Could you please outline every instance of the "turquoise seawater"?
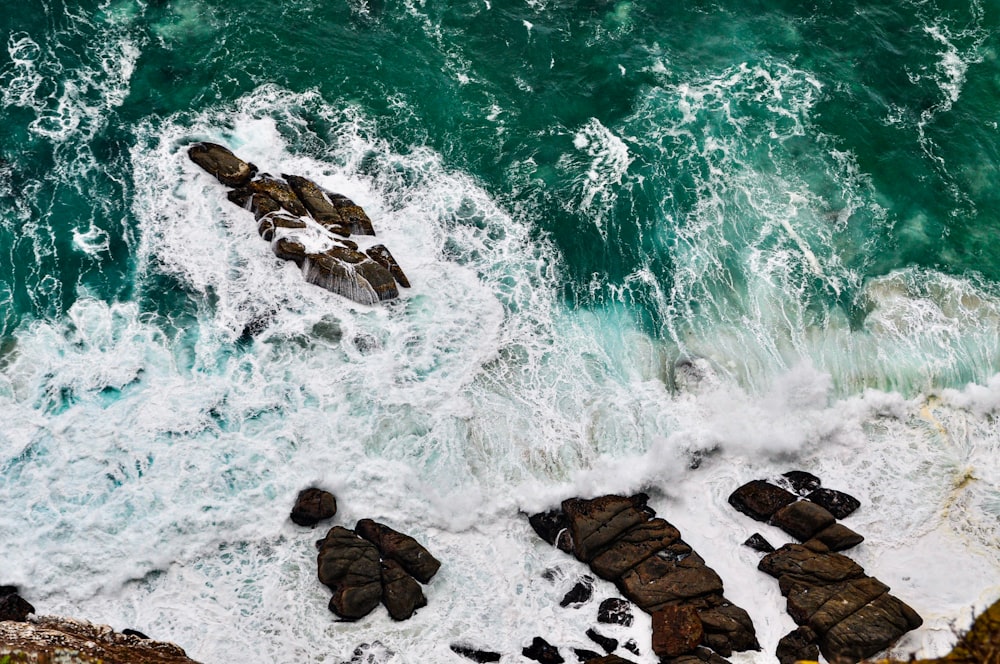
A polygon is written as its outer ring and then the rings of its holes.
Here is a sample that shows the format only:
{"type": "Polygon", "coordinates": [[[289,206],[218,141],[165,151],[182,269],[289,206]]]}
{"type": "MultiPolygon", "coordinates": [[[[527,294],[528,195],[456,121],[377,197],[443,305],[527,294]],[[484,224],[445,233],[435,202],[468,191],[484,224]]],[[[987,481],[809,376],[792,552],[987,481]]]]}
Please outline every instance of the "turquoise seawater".
{"type": "MultiPolygon", "coordinates": [[[[868,538],[855,556],[925,616],[925,628],[903,641],[899,654],[945,652],[955,622],[1000,593],[1000,241],[1000,5],[994,0],[627,1],[585,0],[295,0],[235,3],[218,0],[25,0],[0,13],[0,341],[0,583],[18,583],[41,611],[77,615],[175,640],[202,662],[244,661],[247,650],[278,662],[345,661],[358,643],[379,639],[392,652],[377,662],[451,662],[449,643],[460,641],[515,654],[544,626],[553,642],[586,648],[587,612],[554,609],[577,572],[528,530],[522,512],[551,508],[568,496],[641,490],[721,574],[729,597],[751,610],[764,650],[733,661],[770,663],[777,640],[792,627],[775,583],[754,577],[755,555],[740,544],[754,526],[727,507],[726,495],[742,482],[802,467],[866,505],[850,525],[868,538]],[[203,139],[224,144],[265,171],[304,175],[361,203],[414,286],[392,302],[365,308],[310,285],[261,240],[248,213],[225,201],[225,188],[187,159],[186,147],[203,139]],[[363,516],[381,519],[427,541],[445,564],[414,621],[397,625],[381,614],[355,624],[333,623],[315,576],[313,538],[286,520],[295,493],[311,483],[337,492],[344,526],[363,516]]],[[[637,639],[650,664],[648,617],[615,637],[637,639]]]]}

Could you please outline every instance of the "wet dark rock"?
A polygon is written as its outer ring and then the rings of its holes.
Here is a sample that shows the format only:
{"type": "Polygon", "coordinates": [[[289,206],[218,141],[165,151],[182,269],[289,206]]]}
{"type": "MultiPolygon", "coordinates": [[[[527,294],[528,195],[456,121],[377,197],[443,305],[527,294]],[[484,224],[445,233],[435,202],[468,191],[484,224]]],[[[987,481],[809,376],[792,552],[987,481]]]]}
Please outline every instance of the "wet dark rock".
{"type": "Polygon", "coordinates": [[[589,660],[589,664],[634,664],[633,660],[628,660],[613,654],[602,656],[595,659],[589,660]]]}
{"type": "Polygon", "coordinates": [[[318,542],[319,552],[317,558],[319,580],[334,592],[330,602],[330,609],[340,617],[349,620],[356,620],[368,614],[378,605],[382,598],[381,571],[379,552],[374,545],[345,528],[336,525],[329,531],[324,539],[318,542]]]}
{"type": "Polygon", "coordinates": [[[382,560],[382,601],[393,620],[401,621],[409,619],[417,609],[426,606],[427,602],[420,585],[415,579],[405,572],[401,566],[395,560],[382,560]]]}
{"type": "Polygon", "coordinates": [[[797,500],[795,495],[788,491],[763,480],[753,480],[736,489],[728,498],[728,502],[737,510],[758,521],[766,521],[781,508],[797,500]]]}
{"type": "MultiPolygon", "coordinates": [[[[530,515],[528,519],[529,523],[535,532],[545,541],[549,544],[555,546],[561,534],[565,532],[568,536],[569,520],[562,510],[552,510],[550,511],[530,515]]],[[[561,549],[565,551],[570,551],[570,549],[561,549]]]]}
{"type": "Polygon", "coordinates": [[[149,640],[150,637],[141,632],[137,630],[127,628],[122,630],[122,634],[128,636],[132,636],[139,639],[145,640],[149,640]]]}
{"type": "Polygon", "coordinates": [[[723,593],[722,579],[695,554],[691,554],[679,561],[662,557],[658,555],[649,558],[622,576],[618,583],[623,592],[641,608],[650,613],[668,604],[673,604],[708,594],[723,593]]]}
{"type": "Polygon", "coordinates": [[[386,647],[379,641],[361,644],[353,651],[351,659],[343,664],[387,664],[395,656],[394,652],[386,647]]]}
{"type": "Polygon", "coordinates": [[[604,656],[599,653],[585,649],[573,648],[572,651],[580,662],[590,662],[604,656]]]}
{"type": "Polygon", "coordinates": [[[647,520],[650,516],[645,504],[646,496],[627,497],[610,495],[590,500],[575,498],[562,502],[562,509],[568,518],[574,547],[574,552],[578,559],[588,562],[602,549],[625,532],[647,520]]]}
{"type": "Polygon", "coordinates": [[[0,585],[0,597],[11,594],[17,594],[19,591],[18,587],[13,585],[0,585]]]}
{"type": "Polygon", "coordinates": [[[250,209],[250,201],[254,193],[248,187],[241,187],[227,192],[227,199],[234,204],[244,209],[250,209]]]}
{"type": "Polygon", "coordinates": [[[777,646],[776,655],[780,664],[794,664],[800,660],[811,661],[817,661],[819,657],[819,648],[815,642],[816,634],[808,627],[799,627],[781,638],[777,646]]]}
{"type": "Polygon", "coordinates": [[[633,620],[633,616],[630,602],[617,598],[609,598],[602,601],[599,607],[597,618],[598,622],[608,624],[616,624],[624,626],[631,626],[633,620]]]}
{"type": "Polygon", "coordinates": [[[782,483],[786,483],[792,491],[801,496],[805,496],[817,489],[821,486],[821,480],[817,476],[804,471],[794,470],[782,474],[782,483]]]}
{"type": "Polygon", "coordinates": [[[704,634],[703,625],[696,609],[690,606],[679,605],[665,607],[655,612],[652,617],[652,647],[655,654],[662,658],[678,657],[693,652],[702,641],[704,634]]]}
{"type": "Polygon", "coordinates": [[[274,200],[284,209],[294,215],[299,217],[308,215],[308,211],[287,182],[269,176],[265,175],[250,182],[247,186],[254,194],[261,194],[274,200]]]}
{"type": "Polygon", "coordinates": [[[633,639],[629,639],[621,646],[630,652],[638,656],[642,654],[635,640],[633,639]]]}
{"type": "Polygon", "coordinates": [[[298,525],[309,527],[315,526],[320,521],[330,519],[336,514],[337,508],[336,499],[331,493],[315,487],[311,487],[301,491],[298,495],[290,515],[291,520],[298,525]]]}
{"type": "Polygon", "coordinates": [[[808,500],[820,505],[826,509],[837,519],[842,519],[847,517],[860,507],[860,502],[852,496],[846,493],[830,489],[821,488],[810,493],[807,497],[808,500]]]}
{"type": "Polygon", "coordinates": [[[305,222],[298,218],[285,214],[275,213],[277,214],[270,214],[261,218],[258,224],[258,232],[261,238],[269,242],[273,240],[277,232],[281,230],[298,230],[305,229],[307,226],[305,222]]]}
{"type": "Polygon", "coordinates": [[[317,184],[310,180],[300,176],[283,174],[282,176],[312,217],[324,227],[332,225],[344,226],[344,223],[337,209],[330,201],[324,192],[317,184]]]}
{"type": "Polygon", "coordinates": [[[358,535],[376,546],[383,556],[396,561],[409,574],[422,583],[428,583],[440,567],[440,562],[430,554],[428,550],[413,538],[397,531],[385,525],[369,519],[362,519],[356,525],[355,529],[358,535]]]}
{"type": "Polygon", "coordinates": [[[815,585],[825,585],[863,576],[863,569],[851,559],[836,553],[818,553],[798,544],[787,544],[762,558],[757,568],[781,580],[781,577],[790,576],[799,582],[815,585]]]}
{"type": "Polygon", "coordinates": [[[765,553],[769,553],[775,550],[773,546],[759,533],[753,533],[743,544],[759,552],[765,553]]]}
{"type": "Polygon", "coordinates": [[[256,167],[238,158],[227,148],[218,144],[207,142],[200,142],[189,147],[188,152],[189,158],[200,167],[214,176],[223,184],[230,187],[241,187],[249,182],[256,172],[256,167]]]}
{"type": "Polygon", "coordinates": [[[745,610],[728,602],[701,609],[698,614],[705,632],[705,644],[711,646],[724,655],[728,655],[733,651],[759,650],[760,648],[750,616],[745,610]]]}
{"type": "Polygon", "coordinates": [[[450,649],[454,652],[475,662],[482,664],[500,661],[501,657],[500,653],[478,649],[471,646],[460,644],[450,644],[450,649]]]}
{"type": "MultiPolygon", "coordinates": [[[[838,523],[834,524],[815,534],[812,539],[820,542],[830,551],[842,551],[853,547],[863,542],[865,538],[849,528],[838,523]]],[[[809,542],[804,543],[808,546],[809,542]]]]}
{"type": "Polygon", "coordinates": [[[664,659],[660,661],[670,664],[730,664],[729,661],[706,648],[698,647],[692,654],[670,659],[664,659]]]}
{"type": "Polygon", "coordinates": [[[397,297],[398,293],[395,281],[389,271],[362,253],[347,247],[334,247],[321,254],[308,254],[302,267],[305,279],[309,283],[317,285],[361,304],[372,304],[397,297]]]}
{"type": "Polygon", "coordinates": [[[283,237],[276,240],[272,243],[272,250],[276,257],[293,262],[300,267],[304,264],[307,255],[305,245],[298,241],[290,238],[283,237]]]}
{"type": "Polygon", "coordinates": [[[606,653],[610,653],[617,649],[618,645],[618,641],[615,639],[604,635],[591,628],[586,631],[587,637],[600,646],[606,653]]]}
{"type": "Polygon", "coordinates": [[[0,595],[0,621],[26,622],[28,615],[35,613],[35,608],[18,594],[15,587],[14,592],[10,592],[0,595]]]}
{"type": "Polygon", "coordinates": [[[327,196],[342,220],[342,225],[347,227],[352,234],[371,236],[376,236],[371,220],[362,208],[345,196],[324,190],[327,196]]]}
{"type": "Polygon", "coordinates": [[[835,522],[835,518],[828,510],[817,504],[806,500],[791,503],[776,511],[772,516],[769,523],[781,529],[792,536],[801,541],[807,540],[817,533],[831,525],[835,522]]]}
{"type": "Polygon", "coordinates": [[[584,576],[578,581],[570,591],[568,591],[561,601],[560,606],[564,608],[571,605],[579,606],[590,600],[593,594],[593,577],[584,576]]]}
{"type": "Polygon", "coordinates": [[[366,254],[379,264],[388,269],[400,286],[405,288],[409,288],[410,284],[404,272],[387,248],[381,244],[373,246],[366,250],[366,254]]]}
{"type": "Polygon", "coordinates": [[[918,628],[923,621],[913,609],[889,593],[885,593],[835,624],[824,634],[820,635],[819,644],[820,650],[828,661],[834,662],[847,660],[856,661],[870,657],[876,653],[889,647],[908,631],[918,628]]]}
{"type": "Polygon", "coordinates": [[[639,524],[623,533],[590,561],[592,569],[601,577],[610,580],[616,580],[626,572],[656,553],[666,550],[680,540],[680,532],[665,520],[656,518],[639,524]]]}
{"type": "Polygon", "coordinates": [[[522,649],[522,655],[527,658],[540,662],[542,664],[562,664],[564,661],[563,657],[559,654],[558,649],[550,644],[540,637],[535,637],[530,645],[522,649]]]}

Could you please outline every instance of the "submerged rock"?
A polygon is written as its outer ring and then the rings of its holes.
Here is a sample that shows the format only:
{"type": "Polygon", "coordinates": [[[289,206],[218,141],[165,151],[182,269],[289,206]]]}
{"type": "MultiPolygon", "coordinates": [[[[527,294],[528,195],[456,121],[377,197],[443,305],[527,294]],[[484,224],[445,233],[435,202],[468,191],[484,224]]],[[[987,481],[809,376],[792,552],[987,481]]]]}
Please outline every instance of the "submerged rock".
{"type": "Polygon", "coordinates": [[[575,584],[573,588],[569,590],[560,602],[560,606],[565,608],[572,605],[579,606],[590,600],[593,594],[593,578],[585,576],[575,584]]]}
{"type": "Polygon", "coordinates": [[[200,142],[189,147],[188,152],[189,158],[199,166],[217,178],[222,184],[232,187],[240,187],[248,183],[257,171],[256,167],[238,158],[227,148],[218,144],[207,142],[200,142]]]}

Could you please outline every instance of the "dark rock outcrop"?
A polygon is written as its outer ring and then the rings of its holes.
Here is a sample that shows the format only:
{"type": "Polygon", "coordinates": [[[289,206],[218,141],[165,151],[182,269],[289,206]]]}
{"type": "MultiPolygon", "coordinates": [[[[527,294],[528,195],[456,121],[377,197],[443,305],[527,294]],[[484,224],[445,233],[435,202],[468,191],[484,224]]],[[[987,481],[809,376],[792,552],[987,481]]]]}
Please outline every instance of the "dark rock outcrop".
{"type": "Polygon", "coordinates": [[[379,244],[373,246],[366,250],[366,254],[379,264],[388,269],[400,286],[405,288],[409,288],[410,284],[404,272],[385,245],[379,244]]]}
{"type": "Polygon", "coordinates": [[[799,627],[780,639],[776,649],[776,656],[780,664],[794,664],[800,660],[815,661],[819,659],[819,649],[815,642],[816,638],[815,632],[808,627],[799,627]]]}
{"type": "Polygon", "coordinates": [[[335,526],[317,545],[319,549],[317,560],[319,580],[333,591],[329,609],[345,620],[356,620],[368,614],[378,605],[382,598],[381,569],[379,552],[374,545],[346,528],[335,526]]]}
{"type": "Polygon", "coordinates": [[[768,521],[774,513],[783,507],[797,500],[795,494],[763,480],[753,480],[736,489],[728,498],[728,502],[737,510],[758,521],[768,521]]]}
{"type": "Polygon", "coordinates": [[[189,147],[188,154],[191,160],[218,179],[223,184],[230,187],[241,187],[247,184],[257,171],[256,167],[238,158],[226,147],[211,142],[200,142],[189,147]]]}
{"type": "Polygon", "coordinates": [[[250,182],[247,186],[253,194],[258,194],[268,197],[277,203],[288,212],[298,217],[307,216],[307,210],[288,183],[284,181],[265,174],[257,179],[250,182]]]}
{"type": "Polygon", "coordinates": [[[346,297],[361,304],[372,304],[397,297],[398,293],[395,280],[387,269],[362,253],[344,246],[335,246],[320,254],[307,254],[301,266],[306,281],[346,297]]]}
{"type": "Polygon", "coordinates": [[[842,519],[847,517],[860,507],[860,502],[852,496],[843,492],[831,489],[821,488],[810,493],[807,497],[808,500],[820,505],[826,509],[837,519],[842,519]]]}
{"type": "Polygon", "coordinates": [[[853,547],[864,541],[864,537],[849,528],[838,523],[835,523],[817,533],[808,541],[804,543],[808,546],[814,541],[822,543],[829,551],[842,551],[853,547]]]}
{"type": "Polygon", "coordinates": [[[743,544],[759,552],[765,553],[769,553],[775,550],[773,546],[759,533],[753,533],[743,544]]]}
{"type": "Polygon", "coordinates": [[[562,664],[564,661],[557,648],[540,637],[534,637],[532,643],[522,649],[522,655],[527,658],[540,662],[542,664],[562,664]]]}
{"type": "Polygon", "coordinates": [[[618,648],[618,641],[615,639],[602,634],[591,628],[586,631],[586,636],[592,641],[601,647],[608,655],[618,648]]]}
{"type": "Polygon", "coordinates": [[[309,527],[315,526],[320,521],[329,519],[336,515],[337,508],[336,499],[331,493],[315,487],[311,487],[300,492],[292,509],[290,516],[291,520],[298,525],[309,527]]]}
{"type": "Polygon", "coordinates": [[[808,500],[803,500],[788,504],[775,512],[770,519],[769,523],[780,528],[800,541],[806,541],[822,530],[834,524],[836,519],[830,512],[821,506],[808,500]]]}
{"type": "Polygon", "coordinates": [[[453,652],[473,661],[482,664],[493,662],[497,662],[501,660],[501,654],[496,652],[483,650],[467,645],[461,644],[450,644],[450,648],[453,652]]]}
{"type": "Polygon", "coordinates": [[[405,572],[396,560],[386,559],[382,561],[382,600],[393,620],[401,621],[409,619],[417,609],[426,606],[427,602],[420,585],[415,579],[405,572]]]}
{"type": "Polygon", "coordinates": [[[0,594],[0,621],[4,621],[25,622],[30,614],[35,614],[35,607],[22,598],[18,593],[16,588],[12,586],[5,586],[6,593],[0,594]]]}
{"type": "Polygon", "coordinates": [[[356,525],[355,529],[358,535],[375,545],[384,557],[398,562],[405,571],[422,583],[428,583],[440,567],[440,562],[422,545],[413,538],[397,531],[385,525],[369,519],[362,519],[356,525]]]}
{"type": "Polygon", "coordinates": [[[696,609],[691,606],[678,605],[680,606],[668,606],[655,612],[652,617],[652,649],[659,656],[672,658],[691,653],[701,644],[704,636],[704,627],[696,609]]]}
{"type": "Polygon", "coordinates": [[[616,624],[624,626],[631,626],[633,619],[631,605],[628,601],[617,598],[609,598],[602,601],[599,607],[597,618],[598,622],[609,624],[616,624]]]}
{"type": "Polygon", "coordinates": [[[565,608],[572,605],[579,606],[590,600],[593,594],[593,578],[588,576],[583,576],[566,594],[560,602],[560,606],[565,608]]]}
{"type": "Polygon", "coordinates": [[[547,512],[539,513],[529,516],[529,523],[538,535],[548,543],[566,552],[572,552],[573,546],[572,537],[569,531],[569,520],[563,510],[553,510],[547,512]]]}
{"type": "Polygon", "coordinates": [[[795,493],[804,497],[821,486],[821,479],[810,473],[803,471],[794,470],[782,474],[782,482],[787,484],[795,493]]]}

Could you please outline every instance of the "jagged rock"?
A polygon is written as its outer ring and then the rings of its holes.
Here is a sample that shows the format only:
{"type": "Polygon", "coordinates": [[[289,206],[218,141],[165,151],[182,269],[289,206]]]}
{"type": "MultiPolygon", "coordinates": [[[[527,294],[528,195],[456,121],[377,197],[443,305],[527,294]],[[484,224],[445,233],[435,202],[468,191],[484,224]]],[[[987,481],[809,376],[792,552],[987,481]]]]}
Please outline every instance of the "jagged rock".
{"type": "Polygon", "coordinates": [[[301,491],[298,495],[290,515],[291,520],[298,525],[312,527],[320,521],[332,518],[336,514],[337,508],[336,499],[330,492],[314,487],[301,491]]]}
{"type": "Polygon", "coordinates": [[[26,621],[28,616],[35,613],[35,608],[18,594],[17,589],[12,587],[7,588],[13,588],[13,592],[6,592],[0,596],[0,621],[9,621],[22,622],[26,621]]]}
{"type": "Polygon", "coordinates": [[[562,508],[569,520],[575,555],[584,562],[589,562],[602,549],[625,532],[644,522],[651,516],[645,504],[647,497],[640,494],[632,497],[605,496],[589,500],[577,498],[568,499],[562,503],[562,508]]]}
{"type": "Polygon", "coordinates": [[[335,526],[317,544],[319,551],[317,559],[319,580],[333,591],[329,609],[341,617],[350,620],[356,620],[366,615],[374,609],[382,599],[381,572],[379,553],[375,546],[346,528],[335,526]]]}
{"type": "Polygon", "coordinates": [[[450,644],[450,648],[453,652],[473,661],[483,664],[491,662],[498,662],[501,658],[501,654],[496,652],[481,650],[468,645],[456,644],[450,644]]]}
{"type": "Polygon", "coordinates": [[[777,510],[797,500],[795,495],[784,489],[762,480],[753,480],[736,489],[728,498],[728,502],[737,510],[758,521],[767,521],[777,510]]]}
{"type": "Polygon", "coordinates": [[[831,616],[836,615],[842,606],[853,606],[853,610],[889,591],[888,587],[872,577],[863,576],[858,578],[827,585],[816,585],[796,580],[786,587],[787,609],[789,614],[798,625],[809,625],[819,632],[829,628],[832,623],[831,616]],[[815,620],[813,618],[827,605],[824,615],[815,620]]]}
{"type": "Polygon", "coordinates": [[[702,641],[704,634],[703,625],[696,609],[690,606],[667,606],[655,612],[652,617],[652,647],[655,654],[660,657],[677,657],[693,652],[702,641]]]}
{"type": "Polygon", "coordinates": [[[302,268],[306,281],[346,297],[361,304],[372,304],[397,297],[398,293],[395,281],[389,271],[360,252],[344,247],[334,247],[321,254],[307,254],[302,268]]]}
{"type": "Polygon", "coordinates": [[[597,618],[598,622],[609,624],[616,624],[624,626],[631,626],[633,619],[631,605],[628,601],[617,598],[609,598],[602,601],[599,607],[597,618]]]}
{"type": "Polygon", "coordinates": [[[601,647],[607,653],[611,653],[618,648],[618,641],[615,639],[604,635],[591,628],[586,631],[586,636],[601,647]]]}
{"type": "Polygon", "coordinates": [[[622,647],[627,650],[640,657],[641,652],[637,644],[634,639],[629,639],[624,643],[622,647]]]}
{"type": "Polygon", "coordinates": [[[283,260],[291,261],[301,268],[305,262],[307,254],[305,245],[301,242],[292,238],[284,237],[280,237],[272,243],[272,250],[275,256],[283,260]]]}
{"type": "Polygon", "coordinates": [[[804,471],[794,470],[782,474],[783,481],[787,483],[791,490],[800,495],[804,496],[817,489],[821,486],[821,481],[817,476],[804,471]]]}
{"type": "Polygon", "coordinates": [[[855,498],[846,493],[830,489],[821,488],[810,493],[807,497],[808,500],[818,504],[825,508],[837,519],[842,519],[847,517],[860,507],[860,502],[855,498]]]}
{"type": "Polygon", "coordinates": [[[128,636],[133,636],[140,639],[149,641],[150,637],[143,633],[137,630],[127,628],[122,630],[121,634],[128,636]]]}
{"type": "Polygon", "coordinates": [[[836,553],[818,553],[798,544],[787,544],[762,558],[757,568],[780,580],[785,576],[789,576],[798,581],[819,585],[824,585],[863,576],[863,569],[851,559],[836,553]]]}
{"type": "Polygon", "coordinates": [[[639,524],[623,533],[590,561],[592,569],[601,577],[612,581],[618,579],[627,571],[651,556],[666,549],[680,539],[680,532],[665,520],[657,518],[639,524]]]}
{"type": "Polygon", "coordinates": [[[772,516],[769,523],[780,528],[800,541],[808,540],[815,534],[835,523],[835,518],[828,510],[817,504],[806,500],[791,503],[777,510],[772,516]]]}
{"type": "Polygon", "coordinates": [[[824,634],[820,634],[819,647],[825,658],[830,662],[855,661],[866,658],[892,645],[905,633],[920,626],[923,620],[907,605],[889,593],[885,593],[834,625],[824,634]]]}
{"type": "Polygon", "coordinates": [[[557,648],[548,643],[540,637],[535,637],[530,645],[522,649],[522,655],[528,658],[539,662],[542,664],[563,664],[564,660],[559,653],[557,648]]]}
{"type": "Polygon", "coordinates": [[[759,552],[765,553],[769,553],[775,550],[773,546],[759,533],[753,533],[743,544],[759,552]]]}
{"type": "MultiPolygon", "coordinates": [[[[853,547],[863,542],[865,538],[849,528],[838,523],[835,523],[815,534],[812,539],[820,542],[830,551],[842,551],[853,547]]],[[[805,544],[807,546],[811,543],[807,541],[805,544]]]]}
{"type": "Polygon", "coordinates": [[[553,510],[543,513],[539,513],[529,516],[529,523],[538,535],[547,542],[566,552],[572,552],[572,537],[569,530],[569,519],[562,510],[553,510]]]}
{"type": "Polygon", "coordinates": [[[287,182],[269,176],[265,174],[259,178],[250,182],[247,186],[254,194],[262,194],[274,200],[283,208],[295,216],[306,216],[308,211],[287,182]]]}
{"type": "Polygon", "coordinates": [[[428,550],[413,538],[397,531],[385,525],[369,519],[362,519],[356,525],[356,531],[359,536],[372,543],[384,557],[394,560],[408,573],[422,583],[428,583],[440,567],[440,562],[430,554],[428,550]]]}
{"type": "Polygon", "coordinates": [[[668,604],[672,604],[713,593],[721,593],[723,589],[722,579],[712,569],[705,566],[703,561],[696,553],[691,553],[681,559],[665,558],[658,554],[647,559],[625,574],[619,580],[618,585],[626,595],[645,611],[652,612],[668,604]]]}
{"type": "Polygon", "coordinates": [[[698,610],[698,614],[706,634],[705,642],[720,653],[727,656],[733,651],[759,650],[760,648],[750,616],[745,610],[726,601],[726,603],[698,610]]]}
{"type": "Polygon", "coordinates": [[[362,208],[354,203],[352,200],[340,194],[324,191],[327,195],[331,203],[336,209],[342,220],[342,225],[347,227],[352,234],[371,236],[376,236],[371,220],[362,208]]]}
{"type": "Polygon", "coordinates": [[[799,627],[780,639],[776,651],[776,656],[780,664],[794,664],[800,660],[813,661],[819,660],[819,646],[815,643],[816,635],[809,627],[799,627]]]}
{"type": "Polygon", "coordinates": [[[560,606],[564,608],[571,605],[580,605],[590,600],[593,594],[593,578],[585,576],[578,581],[570,591],[568,591],[561,601],[560,606]]]}
{"type": "Polygon", "coordinates": [[[589,662],[604,657],[599,653],[585,649],[573,648],[572,651],[580,662],[589,662]]]}
{"type": "Polygon", "coordinates": [[[311,216],[324,227],[331,226],[341,226],[345,225],[338,210],[329,200],[322,189],[315,182],[300,176],[284,174],[282,176],[297,196],[311,216]]]}
{"type": "Polygon", "coordinates": [[[278,229],[295,230],[299,230],[304,229],[308,226],[301,219],[284,214],[277,213],[275,214],[269,214],[261,218],[258,225],[258,232],[261,238],[269,242],[273,240],[278,229]]]}
{"type": "Polygon", "coordinates": [[[39,616],[27,622],[0,621],[0,661],[23,662],[74,662],[78,664],[110,664],[117,663],[140,664],[197,664],[189,659],[183,649],[175,644],[145,639],[116,632],[108,625],[95,625],[87,622],[50,616],[39,616]]]}
{"type": "Polygon", "coordinates": [[[388,559],[382,561],[382,600],[390,615],[395,620],[400,621],[409,619],[417,609],[426,606],[427,602],[420,585],[415,579],[405,572],[401,566],[394,560],[388,559]]]}
{"type": "Polygon", "coordinates": [[[409,288],[410,284],[405,274],[395,259],[386,247],[381,244],[373,246],[366,250],[367,255],[387,269],[388,269],[400,286],[405,288],[409,288]]]}
{"type": "Polygon", "coordinates": [[[224,185],[232,187],[240,187],[248,183],[257,171],[256,167],[238,158],[226,147],[211,142],[200,142],[189,147],[188,152],[189,158],[199,166],[214,176],[224,185]]]}

